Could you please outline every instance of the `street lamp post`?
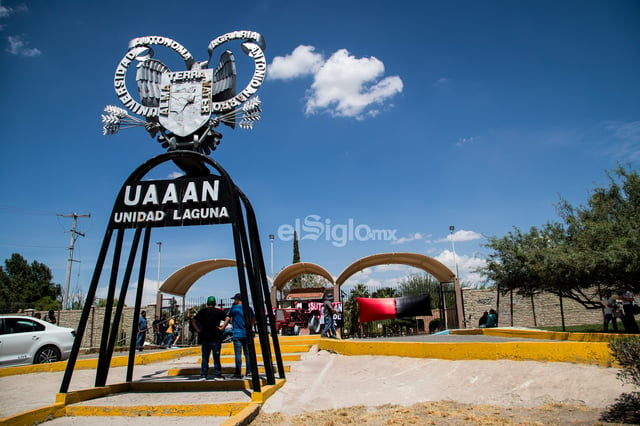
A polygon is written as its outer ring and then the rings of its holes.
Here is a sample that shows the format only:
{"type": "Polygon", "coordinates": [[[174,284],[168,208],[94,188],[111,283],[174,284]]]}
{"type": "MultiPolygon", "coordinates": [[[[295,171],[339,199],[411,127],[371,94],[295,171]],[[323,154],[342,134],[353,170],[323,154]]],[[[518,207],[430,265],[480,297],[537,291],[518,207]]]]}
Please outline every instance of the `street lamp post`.
{"type": "Polygon", "coordinates": [[[454,241],[454,232],[455,228],[452,224],[449,228],[451,238],[452,246],[453,258],[455,270],[454,289],[456,296],[456,303],[458,320],[460,325],[460,320],[462,320],[462,324],[466,329],[466,321],[464,307],[464,301],[460,283],[459,278],[459,273],[458,266],[456,258],[455,246],[454,241]]]}
{"type": "Polygon", "coordinates": [[[274,268],[274,259],[273,255],[274,255],[273,251],[274,247],[274,238],[275,238],[274,234],[270,234],[269,236],[270,242],[270,261],[271,277],[273,280],[274,268]]]}
{"type": "Polygon", "coordinates": [[[157,277],[157,284],[156,307],[156,314],[159,318],[161,314],[162,304],[162,297],[160,291],[160,276],[161,254],[161,250],[162,242],[156,242],[156,243],[158,247],[158,254],[157,277]]]}
{"type": "Polygon", "coordinates": [[[455,228],[453,225],[449,226],[451,241],[452,245],[453,259],[455,270],[456,278],[460,279],[459,278],[459,276],[458,265],[456,259],[455,245],[454,242],[454,232],[455,228]]]}

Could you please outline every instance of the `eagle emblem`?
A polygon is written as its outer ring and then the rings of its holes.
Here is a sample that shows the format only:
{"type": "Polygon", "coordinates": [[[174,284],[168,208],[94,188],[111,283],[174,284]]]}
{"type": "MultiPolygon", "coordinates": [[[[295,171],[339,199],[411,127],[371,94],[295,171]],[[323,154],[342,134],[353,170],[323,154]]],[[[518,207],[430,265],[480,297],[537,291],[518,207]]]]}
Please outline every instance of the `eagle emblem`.
{"type": "Polygon", "coordinates": [[[241,128],[250,129],[260,117],[261,103],[255,93],[264,80],[266,69],[266,60],[264,56],[265,42],[259,33],[252,31],[235,31],[212,39],[208,46],[209,60],[197,62],[185,47],[170,38],[159,36],[149,36],[136,38],[130,41],[128,51],[117,66],[114,78],[114,88],[121,102],[134,116],[122,108],[110,105],[105,108],[106,114],[102,115],[103,135],[116,134],[121,128],[142,126],[168,150],[191,150],[207,154],[216,149],[223,135],[215,130],[221,122],[234,129],[237,123],[241,128]],[[255,66],[254,73],[248,85],[240,92],[236,92],[236,67],[233,53],[229,50],[223,51],[215,68],[210,68],[215,48],[231,40],[243,40],[241,45],[243,52],[253,59],[255,66]],[[154,57],[153,46],[164,46],[179,54],[185,63],[186,70],[172,71],[162,62],[154,57]],[[136,81],[138,92],[137,100],[128,90],[126,76],[131,63],[136,63],[136,81]]]}

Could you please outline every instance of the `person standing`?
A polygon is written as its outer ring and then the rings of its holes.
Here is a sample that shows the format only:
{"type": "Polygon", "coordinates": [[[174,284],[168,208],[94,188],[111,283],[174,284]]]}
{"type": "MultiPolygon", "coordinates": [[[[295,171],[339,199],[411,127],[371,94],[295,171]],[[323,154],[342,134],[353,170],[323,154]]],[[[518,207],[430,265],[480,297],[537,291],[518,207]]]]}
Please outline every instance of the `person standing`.
{"type": "Polygon", "coordinates": [[[148,323],[146,317],[146,311],[142,310],[138,322],[138,329],[136,345],[138,347],[139,351],[143,351],[144,342],[145,342],[148,323]]]}
{"type": "Polygon", "coordinates": [[[323,330],[321,334],[321,337],[337,338],[337,335],[334,323],[333,315],[334,311],[332,303],[329,297],[325,297],[323,304],[323,312],[325,325],[323,330]]]}
{"type": "Polygon", "coordinates": [[[206,380],[209,369],[209,357],[213,353],[214,367],[214,380],[225,380],[221,373],[222,369],[221,367],[220,354],[222,335],[220,327],[220,323],[226,319],[224,311],[216,308],[216,301],[215,297],[211,296],[207,298],[207,306],[199,311],[191,321],[194,328],[198,331],[202,352],[201,361],[200,380],[206,380]]]}
{"type": "Polygon", "coordinates": [[[618,333],[616,312],[617,308],[617,304],[616,299],[612,297],[612,293],[609,289],[604,292],[604,298],[601,302],[604,308],[604,322],[603,331],[608,333],[608,325],[610,321],[612,324],[613,332],[618,333]]]}
{"type": "Polygon", "coordinates": [[[235,369],[234,378],[242,378],[242,355],[244,351],[246,366],[246,376],[252,375],[250,361],[248,351],[248,339],[252,337],[252,331],[255,320],[255,316],[252,309],[249,307],[251,322],[251,326],[247,329],[245,322],[244,312],[241,295],[242,294],[238,293],[233,296],[234,301],[233,305],[226,317],[223,326],[220,328],[224,331],[230,322],[232,326],[232,339],[234,348],[235,360],[235,369]]]}
{"type": "Polygon", "coordinates": [[[55,315],[55,311],[53,310],[49,310],[48,313],[48,317],[47,315],[46,321],[52,324],[57,324],[57,321],[55,315]]]}
{"type": "Polygon", "coordinates": [[[159,339],[158,346],[162,346],[166,344],[167,330],[168,326],[166,317],[166,313],[163,313],[161,317],[160,321],[158,324],[159,335],[159,339]]]}
{"type": "Polygon", "coordinates": [[[485,328],[487,323],[489,313],[487,312],[489,311],[484,311],[483,315],[480,318],[478,323],[478,327],[483,328],[485,328]]]}
{"type": "Polygon", "coordinates": [[[490,309],[488,315],[486,323],[486,327],[488,328],[497,327],[498,322],[497,313],[494,309],[490,309]]]}
{"type": "Polygon", "coordinates": [[[622,301],[623,315],[622,319],[626,334],[627,333],[631,333],[636,334],[640,332],[639,328],[636,322],[633,311],[634,309],[634,294],[628,287],[625,288],[620,297],[622,301]]]}
{"type": "Polygon", "coordinates": [[[160,320],[158,316],[159,315],[155,315],[155,319],[152,323],[152,327],[154,332],[154,340],[153,340],[156,346],[160,346],[161,345],[160,334],[160,330],[159,328],[160,320]]]}
{"type": "Polygon", "coordinates": [[[188,345],[195,345],[197,342],[197,331],[193,325],[192,320],[193,316],[193,312],[188,310],[187,314],[188,332],[189,330],[188,339],[188,345]]]}
{"type": "Polygon", "coordinates": [[[171,347],[174,341],[174,333],[175,321],[173,316],[171,317],[170,317],[167,324],[166,335],[164,344],[168,347],[171,347]]]}

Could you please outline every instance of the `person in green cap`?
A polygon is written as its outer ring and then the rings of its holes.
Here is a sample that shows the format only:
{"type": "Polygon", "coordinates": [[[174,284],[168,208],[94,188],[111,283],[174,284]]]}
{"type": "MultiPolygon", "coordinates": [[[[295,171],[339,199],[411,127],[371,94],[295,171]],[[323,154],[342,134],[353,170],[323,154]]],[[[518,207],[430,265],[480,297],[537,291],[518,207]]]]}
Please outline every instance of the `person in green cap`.
{"type": "Polygon", "coordinates": [[[216,301],[215,297],[211,296],[207,300],[207,306],[199,311],[192,320],[192,324],[199,334],[202,350],[200,380],[206,380],[209,368],[209,358],[211,353],[213,354],[214,366],[214,380],[225,380],[221,373],[221,364],[220,355],[222,340],[222,332],[220,328],[220,323],[225,320],[226,316],[225,312],[216,307],[216,301]]]}

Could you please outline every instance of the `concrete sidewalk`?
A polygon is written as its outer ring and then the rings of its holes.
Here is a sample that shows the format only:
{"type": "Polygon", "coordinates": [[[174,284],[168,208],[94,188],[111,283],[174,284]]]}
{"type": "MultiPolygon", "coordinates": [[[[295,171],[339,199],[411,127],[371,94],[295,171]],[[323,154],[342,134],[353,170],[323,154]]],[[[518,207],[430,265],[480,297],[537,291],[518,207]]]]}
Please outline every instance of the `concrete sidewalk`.
{"type": "MultiPolygon", "coordinates": [[[[296,347],[296,351],[304,351],[302,362],[292,364],[283,387],[272,396],[266,396],[265,410],[286,411],[295,408],[322,409],[353,404],[413,403],[415,397],[421,400],[462,398],[462,402],[474,401],[464,389],[482,394],[503,395],[507,390],[511,397],[502,403],[515,403],[519,400],[532,401],[577,399],[589,404],[608,404],[625,389],[616,378],[617,369],[591,365],[526,361],[444,361],[423,352],[409,351],[415,357],[375,356],[365,353],[372,348],[404,348],[419,348],[426,344],[430,351],[444,347],[450,352],[454,348],[485,347],[539,346],[545,351],[564,352],[578,342],[571,342],[528,339],[520,335],[515,339],[501,336],[469,335],[425,335],[386,339],[349,340],[344,341],[305,336],[281,338],[283,356],[287,351],[285,346],[296,347]],[[339,350],[356,347],[361,352],[346,356],[315,349],[308,353],[309,347],[314,342],[330,350],[333,344],[339,350]],[[580,385],[574,393],[566,392],[572,384],[580,385]],[[316,397],[335,393],[335,398],[316,397]],[[503,376],[508,377],[509,381],[496,379],[503,376]]],[[[145,384],[153,384],[155,391],[124,392],[74,404],[77,416],[55,419],[48,423],[97,425],[106,419],[89,411],[90,416],[82,415],[84,407],[104,406],[121,410],[122,415],[108,418],[117,424],[144,424],[153,421],[153,425],[200,421],[219,425],[253,401],[248,381],[198,382],[198,374],[192,374],[199,366],[199,347],[188,350],[170,350],[157,354],[136,354],[136,359],[161,357],[159,362],[134,365],[133,383],[143,390],[145,384]],[[200,417],[171,415],[171,411],[191,406],[201,406],[200,417]],[[214,404],[230,411],[224,415],[209,415],[214,404]],[[135,410],[146,406],[142,414],[135,410]]],[[[64,370],[5,376],[0,375],[0,419],[55,404],[64,370]]],[[[94,388],[95,370],[75,369],[70,386],[70,392],[94,388]]],[[[107,384],[125,383],[127,363],[110,369],[107,384]]],[[[458,353],[466,357],[468,348],[458,353]]],[[[537,333],[536,337],[550,337],[537,333]]],[[[228,345],[225,352],[232,353],[228,345]]]]}

